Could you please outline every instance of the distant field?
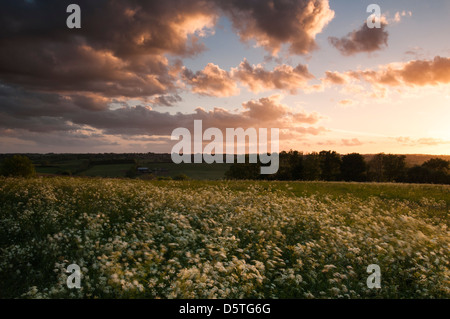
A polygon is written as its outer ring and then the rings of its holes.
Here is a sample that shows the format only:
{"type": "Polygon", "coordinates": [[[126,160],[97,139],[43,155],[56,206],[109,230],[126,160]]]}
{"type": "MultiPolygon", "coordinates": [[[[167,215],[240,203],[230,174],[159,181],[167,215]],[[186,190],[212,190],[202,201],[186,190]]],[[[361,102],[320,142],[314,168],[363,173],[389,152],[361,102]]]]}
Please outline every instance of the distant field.
{"type": "Polygon", "coordinates": [[[96,165],[80,173],[79,174],[79,175],[84,176],[88,176],[109,177],[125,177],[128,170],[134,166],[131,164],[110,164],[108,165],[96,165]]]}
{"type": "Polygon", "coordinates": [[[49,164],[48,166],[44,166],[36,165],[35,169],[38,174],[55,174],[72,173],[72,174],[87,164],[89,162],[86,160],[71,160],[69,161],[57,162],[49,164]]]}
{"type": "Polygon", "coordinates": [[[168,172],[159,174],[166,176],[174,177],[180,174],[184,174],[193,179],[202,180],[216,180],[223,179],[231,164],[219,164],[215,163],[211,164],[201,163],[202,164],[190,163],[192,164],[184,163],[177,164],[173,163],[145,163],[139,166],[144,166],[153,169],[160,169],[164,168],[168,170],[168,172]]]}
{"type": "Polygon", "coordinates": [[[57,177],[25,179],[0,177],[0,298],[450,298],[449,243],[450,186],[392,184],[304,182],[206,181],[146,181],[125,179],[57,177]],[[82,274],[81,289],[68,290],[66,267],[73,263],[80,265],[82,274]],[[381,290],[371,290],[366,286],[367,268],[371,264],[378,264],[381,270],[381,290]]]}
{"type": "MultiPolygon", "coordinates": [[[[87,168],[87,160],[75,160],[70,161],[54,163],[49,166],[36,166],[36,173],[43,175],[65,175],[99,177],[125,177],[127,172],[134,164],[118,164],[96,165],[87,168]]],[[[186,174],[190,179],[205,180],[216,180],[223,179],[231,164],[219,164],[215,163],[211,164],[194,164],[196,163],[189,164],[183,163],[179,164],[171,163],[164,163],[142,162],[138,166],[143,167],[147,167],[152,170],[155,169],[165,169],[168,171],[160,171],[153,174],[157,176],[165,176],[174,177],[181,174],[186,174]]]]}

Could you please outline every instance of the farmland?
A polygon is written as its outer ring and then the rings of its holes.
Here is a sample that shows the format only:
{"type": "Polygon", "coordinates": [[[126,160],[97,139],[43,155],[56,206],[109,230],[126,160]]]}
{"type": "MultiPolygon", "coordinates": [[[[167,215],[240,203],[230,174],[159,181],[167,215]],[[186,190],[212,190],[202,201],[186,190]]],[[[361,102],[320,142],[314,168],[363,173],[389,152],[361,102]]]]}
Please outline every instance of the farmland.
{"type": "Polygon", "coordinates": [[[59,177],[41,178],[0,178],[0,298],[266,298],[450,298],[449,249],[450,245],[449,226],[450,187],[437,185],[307,182],[233,181],[148,181],[124,179],[59,177]],[[79,265],[82,273],[81,289],[68,289],[66,267],[73,263],[79,265]],[[366,267],[375,263],[381,267],[381,289],[368,289],[366,267]]]}
{"type": "MultiPolygon", "coordinates": [[[[73,160],[65,160],[52,162],[51,164],[43,165],[38,162],[36,164],[36,171],[38,175],[44,176],[65,175],[78,176],[99,177],[122,178],[126,177],[129,170],[132,170],[135,165],[131,163],[111,164],[90,164],[88,159],[77,159],[73,160]]],[[[154,177],[160,176],[175,177],[180,174],[184,174],[192,179],[201,180],[217,180],[225,178],[225,173],[231,165],[226,163],[220,164],[216,163],[210,164],[202,163],[198,164],[194,163],[190,164],[180,163],[182,164],[176,164],[172,162],[156,162],[149,160],[136,160],[136,165],[149,168],[150,172],[153,172],[154,177]]]]}

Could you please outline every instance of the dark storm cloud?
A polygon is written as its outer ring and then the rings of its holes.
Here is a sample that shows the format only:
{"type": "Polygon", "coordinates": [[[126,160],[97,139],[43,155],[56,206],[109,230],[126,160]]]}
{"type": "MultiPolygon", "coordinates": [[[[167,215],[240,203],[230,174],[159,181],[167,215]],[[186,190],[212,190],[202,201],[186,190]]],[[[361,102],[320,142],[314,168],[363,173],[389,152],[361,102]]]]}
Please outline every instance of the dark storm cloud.
{"type": "Polygon", "coordinates": [[[374,28],[370,29],[365,22],[360,29],[352,31],[346,36],[341,38],[333,37],[329,37],[330,43],[344,55],[347,56],[353,55],[357,53],[364,52],[372,52],[383,49],[383,47],[387,47],[387,43],[389,35],[385,28],[387,24],[381,21],[381,28],[374,28]]]}
{"type": "Polygon", "coordinates": [[[73,91],[97,93],[106,96],[118,96],[135,97],[161,94],[174,89],[174,79],[170,72],[170,65],[164,54],[187,56],[197,54],[204,49],[196,34],[206,27],[212,27],[217,16],[210,1],[113,1],[78,1],[82,11],[82,29],[67,29],[66,24],[66,8],[72,1],[59,1],[10,1],[1,5],[0,18],[0,79],[9,83],[13,83],[33,90],[48,91],[73,91]]]}
{"type": "MultiPolygon", "coordinates": [[[[170,106],[182,101],[179,93],[186,88],[180,81],[183,77],[190,90],[201,94],[227,96],[238,92],[235,79],[231,78],[230,72],[221,70],[219,66],[210,65],[203,70],[192,72],[193,77],[185,76],[182,59],[200,54],[206,49],[200,38],[210,34],[221,14],[228,16],[242,41],[255,41],[271,54],[275,54],[285,43],[292,54],[305,54],[316,48],[315,37],[334,16],[327,0],[263,0],[259,1],[183,0],[150,1],[138,0],[79,0],[75,2],[81,7],[81,29],[66,28],[67,6],[74,1],[60,0],[2,1],[0,13],[0,128],[11,139],[15,132],[26,139],[24,132],[29,132],[37,144],[41,139],[36,136],[55,136],[54,145],[63,145],[65,140],[87,140],[93,134],[85,134],[90,130],[96,134],[129,135],[169,135],[175,127],[191,127],[194,119],[201,119],[210,127],[288,127],[292,125],[311,124],[309,115],[293,113],[273,97],[245,103],[240,111],[234,112],[219,108],[208,111],[199,108],[187,114],[158,112],[150,108],[155,105],[170,106]],[[271,113],[273,117],[261,120],[255,109],[271,113]],[[141,105],[131,107],[128,103],[130,99],[141,100],[141,105]]],[[[306,71],[298,67],[292,70],[284,67],[266,75],[271,78],[275,89],[301,77],[301,85],[306,71]]]]}
{"type": "Polygon", "coordinates": [[[190,23],[194,20],[205,19],[214,19],[216,15],[212,1],[192,0],[188,1],[172,0],[158,1],[120,0],[78,0],[77,4],[82,8],[82,22],[81,29],[67,29],[66,24],[66,7],[74,1],[61,0],[29,1],[10,1],[2,4],[2,10],[0,14],[0,37],[10,39],[14,39],[18,42],[29,40],[55,42],[71,42],[76,38],[82,38],[87,44],[97,50],[109,50],[119,57],[128,57],[139,54],[159,54],[168,52],[179,55],[185,55],[194,54],[203,49],[201,44],[188,41],[186,35],[190,32],[195,32],[195,27],[190,23]]]}
{"type": "Polygon", "coordinates": [[[175,94],[176,95],[171,95],[159,96],[154,99],[153,104],[155,105],[168,106],[172,106],[177,103],[181,101],[182,101],[182,99],[179,95],[175,94]]]}
{"type": "Polygon", "coordinates": [[[233,112],[220,108],[215,108],[209,111],[199,108],[190,113],[178,113],[158,112],[142,105],[132,106],[125,105],[117,109],[107,109],[101,108],[102,102],[91,101],[91,108],[79,108],[77,97],[66,96],[50,93],[36,93],[24,92],[19,89],[0,85],[0,128],[13,129],[21,129],[33,132],[51,132],[87,130],[101,132],[107,135],[171,135],[173,129],[180,127],[192,128],[194,120],[203,120],[205,127],[216,127],[224,130],[229,127],[276,127],[281,128],[298,127],[305,124],[316,124],[322,118],[316,112],[308,113],[304,111],[295,113],[287,106],[280,102],[280,96],[272,96],[243,103],[241,111],[233,112]]]}
{"type": "MultiPolygon", "coordinates": [[[[98,147],[107,146],[118,146],[118,142],[111,141],[98,134],[88,134],[76,131],[61,131],[54,135],[52,132],[31,132],[20,128],[18,129],[8,129],[0,130],[0,150],[7,139],[13,139],[23,144],[26,143],[27,149],[31,152],[53,152],[55,146],[66,151],[72,151],[85,152],[86,148],[95,147],[98,151],[98,147]]],[[[18,152],[22,152],[20,145],[9,146],[7,151],[18,152]]]]}
{"type": "Polygon", "coordinates": [[[82,11],[81,29],[70,29],[66,27],[66,8],[72,1],[59,0],[49,1],[10,1],[3,3],[0,17],[0,80],[34,90],[47,91],[73,91],[97,93],[106,96],[120,96],[133,97],[159,95],[174,90],[174,77],[165,53],[182,57],[191,56],[202,52],[205,48],[199,38],[205,34],[205,29],[213,28],[220,14],[225,14],[231,17],[234,26],[243,41],[254,40],[272,53],[278,50],[283,43],[289,44],[292,52],[304,54],[316,47],[314,38],[332,18],[334,14],[326,0],[254,1],[215,1],[197,0],[185,1],[177,0],[155,1],[121,0],[77,1],[82,11]]]}
{"type": "Polygon", "coordinates": [[[334,11],[330,10],[328,0],[250,0],[246,1],[238,0],[218,0],[219,5],[231,18],[234,27],[243,41],[254,40],[272,54],[276,54],[280,49],[283,44],[288,43],[290,52],[296,54],[306,54],[317,48],[315,37],[334,18],[334,11]]]}
{"type": "Polygon", "coordinates": [[[57,117],[61,117],[67,114],[74,113],[79,111],[88,110],[92,113],[95,111],[103,110],[107,108],[106,100],[101,98],[75,94],[69,95],[64,95],[41,92],[32,92],[17,88],[0,84],[0,113],[7,114],[20,118],[24,118],[44,116],[57,117]]]}
{"type": "Polygon", "coordinates": [[[225,131],[226,128],[239,127],[271,127],[286,128],[308,124],[308,125],[315,124],[321,119],[320,114],[303,112],[299,113],[295,113],[288,107],[280,103],[277,95],[243,103],[243,110],[238,112],[232,112],[218,107],[208,111],[201,108],[197,108],[191,113],[181,113],[171,114],[167,112],[158,112],[143,106],[128,107],[115,110],[111,110],[93,113],[82,112],[78,112],[70,116],[71,122],[81,125],[87,125],[100,129],[106,134],[139,135],[171,135],[173,129],[177,127],[184,127],[192,130],[193,126],[194,120],[202,120],[205,127],[215,127],[225,131]],[[129,123],[134,123],[131,127],[129,123]]]}

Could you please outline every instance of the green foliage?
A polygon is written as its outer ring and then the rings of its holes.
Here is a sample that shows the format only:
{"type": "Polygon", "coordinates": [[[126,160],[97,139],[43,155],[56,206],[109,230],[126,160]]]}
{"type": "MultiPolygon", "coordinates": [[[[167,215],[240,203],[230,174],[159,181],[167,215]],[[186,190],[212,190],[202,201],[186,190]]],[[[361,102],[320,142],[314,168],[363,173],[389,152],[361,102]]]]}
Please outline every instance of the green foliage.
{"type": "Polygon", "coordinates": [[[363,156],[357,153],[353,153],[346,155],[342,156],[341,175],[342,180],[347,181],[355,181],[360,182],[365,181],[367,177],[366,170],[367,166],[363,156]]]}
{"type": "Polygon", "coordinates": [[[392,182],[400,182],[404,181],[406,172],[406,155],[397,155],[389,154],[383,156],[383,167],[384,171],[385,181],[392,182]]]}
{"type": "Polygon", "coordinates": [[[408,182],[417,183],[422,183],[445,184],[450,184],[450,162],[442,159],[437,158],[433,158],[423,163],[421,166],[417,165],[409,169],[407,173],[408,177],[408,182]]]}
{"type": "Polygon", "coordinates": [[[304,157],[303,164],[303,179],[311,181],[315,180],[319,180],[322,173],[321,170],[321,164],[319,154],[315,152],[314,152],[310,154],[309,154],[304,157]]]}
{"type": "Polygon", "coordinates": [[[339,179],[341,172],[341,160],[340,155],[335,152],[327,151],[321,151],[319,154],[320,165],[321,171],[321,175],[320,173],[321,180],[328,181],[336,181],[339,179]]]}
{"type": "Polygon", "coordinates": [[[406,175],[406,155],[397,155],[380,153],[374,156],[368,164],[368,174],[369,180],[380,182],[401,182],[405,181],[406,175]]]}
{"type": "Polygon", "coordinates": [[[353,181],[357,182],[372,181],[383,183],[388,182],[450,184],[450,162],[439,158],[432,158],[424,162],[421,166],[407,167],[405,155],[397,155],[380,153],[373,156],[367,164],[364,156],[358,153],[354,153],[341,156],[333,151],[323,151],[319,153],[313,152],[307,155],[297,151],[279,152],[279,168],[277,173],[270,175],[260,175],[260,163],[252,164],[248,163],[248,155],[245,163],[233,163],[226,174],[227,179],[272,180],[278,180],[291,181],[295,180],[314,181],[353,181]]]}
{"type": "Polygon", "coordinates": [[[1,171],[1,175],[5,176],[22,177],[31,177],[35,175],[35,168],[32,162],[28,157],[21,155],[16,155],[6,158],[3,162],[0,171],[1,171]]]}
{"type": "Polygon", "coordinates": [[[288,152],[283,151],[279,155],[279,168],[278,172],[269,178],[267,179],[278,180],[298,180],[302,178],[303,168],[303,153],[296,151],[291,150],[288,152]]]}
{"type": "Polygon", "coordinates": [[[423,163],[422,166],[431,170],[438,171],[440,171],[444,173],[448,173],[450,169],[450,161],[448,161],[438,158],[433,158],[423,163]]]}

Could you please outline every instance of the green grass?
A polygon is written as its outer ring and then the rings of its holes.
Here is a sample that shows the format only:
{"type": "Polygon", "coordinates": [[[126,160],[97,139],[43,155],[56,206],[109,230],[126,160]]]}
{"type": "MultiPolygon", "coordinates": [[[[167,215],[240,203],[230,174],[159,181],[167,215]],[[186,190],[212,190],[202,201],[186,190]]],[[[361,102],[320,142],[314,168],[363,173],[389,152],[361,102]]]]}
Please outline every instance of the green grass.
{"type": "MultiPolygon", "coordinates": [[[[95,177],[125,177],[127,170],[134,166],[131,164],[120,164],[98,165],[90,167],[86,170],[82,169],[86,167],[86,160],[74,160],[70,161],[51,163],[52,166],[42,167],[38,165],[36,167],[36,173],[43,175],[59,175],[70,172],[73,175],[95,177]]],[[[190,164],[183,163],[179,164],[171,163],[164,163],[142,162],[138,166],[143,167],[147,167],[151,169],[167,169],[167,171],[156,174],[158,176],[165,176],[174,177],[181,174],[186,174],[189,178],[197,180],[218,180],[223,179],[231,164],[219,164],[215,163],[211,164],[198,164],[194,163],[190,164]]]]}
{"type": "Polygon", "coordinates": [[[83,176],[87,176],[96,177],[94,176],[103,177],[125,177],[128,170],[134,166],[133,164],[110,164],[108,165],[96,165],[80,173],[79,175],[83,176]]]}
{"type": "Polygon", "coordinates": [[[65,172],[71,172],[72,174],[78,170],[83,167],[86,167],[88,160],[69,160],[71,161],[67,161],[51,163],[50,166],[46,166],[42,167],[43,166],[37,165],[35,166],[36,172],[39,174],[47,174],[56,175],[61,174],[65,172]]]}
{"type": "MultiPolygon", "coordinates": [[[[183,189],[201,188],[206,185],[215,186],[225,185],[234,191],[244,191],[249,188],[257,186],[262,192],[279,190],[291,195],[299,197],[303,196],[307,197],[312,195],[321,196],[330,196],[337,199],[343,196],[350,195],[363,199],[368,199],[371,197],[376,197],[381,199],[408,200],[417,202],[424,198],[430,198],[439,201],[445,201],[448,206],[450,206],[450,186],[446,185],[418,184],[384,183],[351,183],[345,182],[291,181],[226,181],[199,181],[193,180],[176,184],[175,187],[179,187],[183,189]]],[[[160,186],[164,185],[165,181],[151,181],[151,183],[160,186]]]]}
{"type": "Polygon", "coordinates": [[[172,163],[143,163],[139,165],[151,169],[159,169],[164,168],[168,170],[168,172],[164,173],[164,176],[174,177],[180,174],[184,174],[193,179],[200,180],[217,180],[225,178],[225,173],[229,168],[231,164],[222,164],[214,163],[210,164],[202,163],[201,164],[195,163],[182,163],[178,164],[172,163]]]}

